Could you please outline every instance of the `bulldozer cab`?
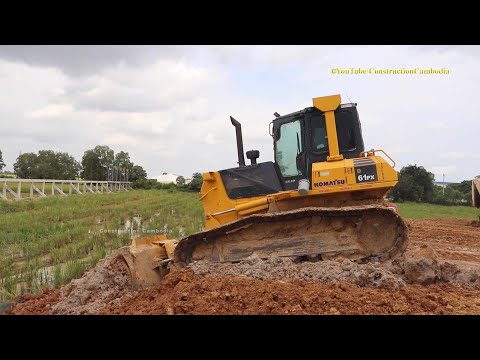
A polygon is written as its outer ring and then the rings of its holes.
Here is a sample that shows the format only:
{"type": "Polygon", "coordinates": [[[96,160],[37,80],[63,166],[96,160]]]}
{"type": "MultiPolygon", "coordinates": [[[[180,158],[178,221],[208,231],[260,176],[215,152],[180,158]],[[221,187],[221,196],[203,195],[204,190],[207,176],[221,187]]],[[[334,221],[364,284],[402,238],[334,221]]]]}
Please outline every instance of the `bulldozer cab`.
{"type": "MultiPolygon", "coordinates": [[[[286,190],[297,189],[299,179],[311,178],[312,163],[327,161],[331,152],[329,146],[327,126],[324,112],[313,106],[300,111],[279,117],[272,121],[271,132],[274,142],[275,162],[278,166],[283,188],[286,190]]],[[[345,159],[358,157],[364,149],[364,144],[356,104],[350,103],[340,105],[334,112],[337,143],[339,153],[345,159]]]]}
{"type": "Polygon", "coordinates": [[[237,147],[239,159],[239,167],[219,171],[229,199],[239,199],[272,194],[286,190],[293,190],[298,188],[298,184],[301,179],[307,179],[312,183],[312,164],[320,162],[339,160],[359,157],[360,153],[364,151],[364,145],[359,117],[355,103],[340,104],[340,95],[333,96],[313,99],[314,106],[282,116],[276,114],[277,118],[271,122],[270,131],[274,144],[274,156],[275,162],[268,162],[256,163],[260,152],[252,150],[247,152],[247,156],[251,161],[251,165],[246,165],[243,156],[243,142],[241,136],[241,124],[231,117],[232,123],[237,128],[237,147]],[[328,115],[333,113],[334,117],[327,120],[328,115]]]}

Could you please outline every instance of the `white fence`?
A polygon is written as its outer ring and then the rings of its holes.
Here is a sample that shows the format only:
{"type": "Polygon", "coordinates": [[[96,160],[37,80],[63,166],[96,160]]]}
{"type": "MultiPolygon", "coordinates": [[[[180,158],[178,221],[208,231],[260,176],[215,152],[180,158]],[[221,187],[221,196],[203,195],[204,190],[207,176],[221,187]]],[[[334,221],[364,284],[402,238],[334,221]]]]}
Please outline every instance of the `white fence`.
{"type": "Polygon", "coordinates": [[[121,181],[104,181],[82,180],[60,180],[38,179],[24,179],[0,178],[1,191],[0,196],[0,200],[13,200],[17,201],[23,199],[31,199],[35,197],[44,197],[57,195],[64,196],[75,194],[83,195],[91,193],[96,194],[109,193],[123,191],[129,191],[131,188],[131,182],[121,181]],[[26,187],[24,184],[28,184],[26,187]]]}

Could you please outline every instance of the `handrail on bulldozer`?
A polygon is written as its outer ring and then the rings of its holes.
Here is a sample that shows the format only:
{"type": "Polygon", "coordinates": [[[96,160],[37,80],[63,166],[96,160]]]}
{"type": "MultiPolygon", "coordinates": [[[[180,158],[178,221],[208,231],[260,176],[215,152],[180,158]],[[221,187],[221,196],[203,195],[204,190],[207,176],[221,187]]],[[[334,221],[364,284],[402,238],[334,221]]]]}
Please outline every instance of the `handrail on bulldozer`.
{"type": "Polygon", "coordinates": [[[370,150],[361,152],[359,155],[359,157],[367,157],[363,155],[372,156],[376,155],[375,154],[375,152],[381,152],[393,163],[392,167],[395,168],[396,163],[395,162],[385,151],[381,149],[375,150],[376,149],[372,149],[370,150]]]}

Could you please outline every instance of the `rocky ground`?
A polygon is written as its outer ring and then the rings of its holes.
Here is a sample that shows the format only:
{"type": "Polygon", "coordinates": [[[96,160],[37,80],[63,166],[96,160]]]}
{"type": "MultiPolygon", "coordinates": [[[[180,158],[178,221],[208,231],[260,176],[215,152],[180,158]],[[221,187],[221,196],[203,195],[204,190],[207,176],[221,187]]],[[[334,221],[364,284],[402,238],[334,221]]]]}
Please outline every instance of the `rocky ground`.
{"type": "Polygon", "coordinates": [[[127,268],[112,255],[103,260],[80,279],[75,280],[59,289],[45,289],[41,295],[24,295],[16,298],[11,309],[5,312],[12,314],[480,314],[480,229],[475,222],[453,219],[409,220],[410,243],[405,255],[392,262],[359,264],[346,259],[311,262],[296,262],[291,259],[274,257],[264,260],[253,256],[245,261],[235,264],[194,264],[183,270],[172,271],[159,286],[137,291],[132,291],[127,268]]]}

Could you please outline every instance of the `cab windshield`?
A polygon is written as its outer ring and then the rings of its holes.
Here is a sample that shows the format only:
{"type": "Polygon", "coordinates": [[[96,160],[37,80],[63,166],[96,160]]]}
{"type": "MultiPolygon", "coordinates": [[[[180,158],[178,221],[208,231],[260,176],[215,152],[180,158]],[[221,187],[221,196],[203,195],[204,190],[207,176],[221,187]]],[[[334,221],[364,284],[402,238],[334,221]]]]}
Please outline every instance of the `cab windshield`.
{"type": "Polygon", "coordinates": [[[279,139],[277,139],[275,149],[276,153],[275,154],[277,164],[278,164],[283,177],[289,177],[301,175],[301,173],[297,167],[297,160],[298,156],[302,151],[300,120],[291,122],[287,123],[281,125],[279,131],[279,139]]]}
{"type": "MultiPolygon", "coordinates": [[[[337,112],[335,116],[338,144],[340,153],[356,150],[357,146],[355,136],[355,120],[349,112],[337,112]]],[[[324,114],[312,116],[311,126],[312,130],[312,137],[313,151],[320,153],[328,153],[328,144],[325,121],[324,114]]]]}

